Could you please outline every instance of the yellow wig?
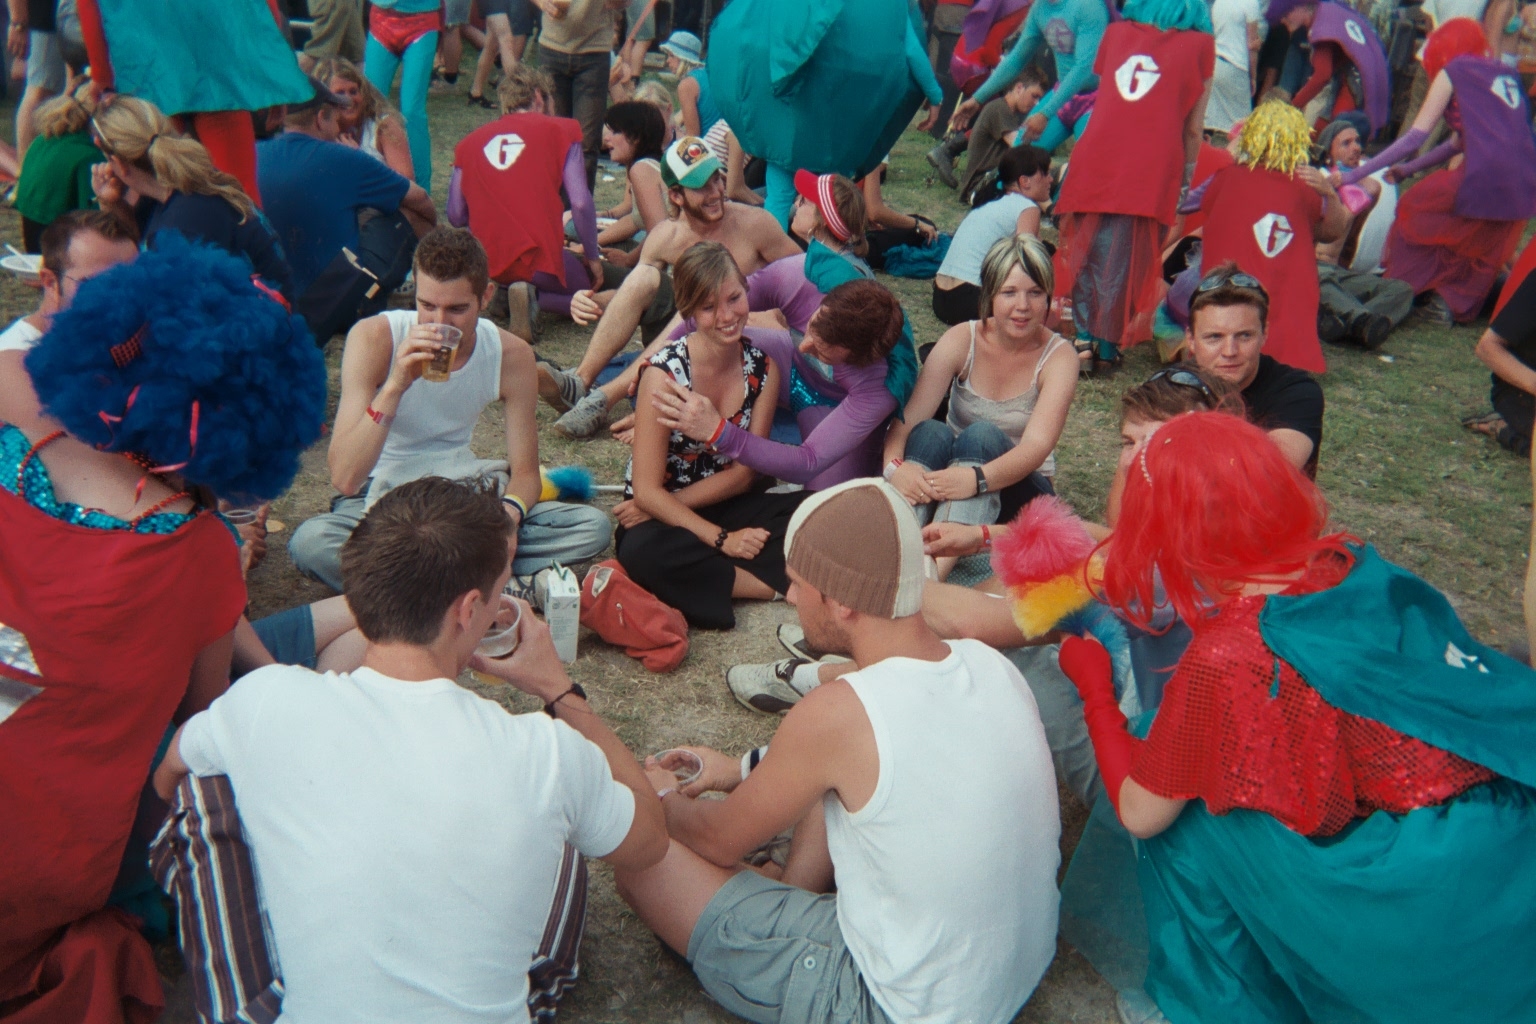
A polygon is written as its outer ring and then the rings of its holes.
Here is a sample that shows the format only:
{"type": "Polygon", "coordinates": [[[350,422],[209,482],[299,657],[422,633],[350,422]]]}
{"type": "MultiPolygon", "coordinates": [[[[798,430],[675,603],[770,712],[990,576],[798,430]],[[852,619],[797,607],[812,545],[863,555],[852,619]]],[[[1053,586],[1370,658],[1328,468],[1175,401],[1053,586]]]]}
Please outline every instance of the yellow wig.
{"type": "Polygon", "coordinates": [[[1243,164],[1290,174],[1308,159],[1311,149],[1311,131],[1302,112],[1285,100],[1273,99],[1260,104],[1246,121],[1238,138],[1239,147],[1238,158],[1243,164]]]}

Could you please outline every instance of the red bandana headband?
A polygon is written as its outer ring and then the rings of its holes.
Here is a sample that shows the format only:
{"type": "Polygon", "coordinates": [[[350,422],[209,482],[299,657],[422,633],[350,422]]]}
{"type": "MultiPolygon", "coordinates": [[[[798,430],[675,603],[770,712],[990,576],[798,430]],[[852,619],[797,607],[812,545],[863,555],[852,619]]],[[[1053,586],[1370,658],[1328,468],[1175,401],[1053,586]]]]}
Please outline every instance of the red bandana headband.
{"type": "Polygon", "coordinates": [[[851,232],[844,223],[834,202],[833,191],[834,174],[819,175],[817,181],[818,201],[817,206],[829,230],[838,241],[847,242],[851,236],[851,232]]]}

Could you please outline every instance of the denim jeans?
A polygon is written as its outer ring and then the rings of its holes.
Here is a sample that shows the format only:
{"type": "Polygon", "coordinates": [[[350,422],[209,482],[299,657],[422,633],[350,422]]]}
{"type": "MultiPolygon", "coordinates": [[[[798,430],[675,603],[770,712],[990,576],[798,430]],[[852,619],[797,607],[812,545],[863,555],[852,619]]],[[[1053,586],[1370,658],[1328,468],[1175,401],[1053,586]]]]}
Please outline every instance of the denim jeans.
{"type": "Polygon", "coordinates": [[[539,65],[550,74],[553,81],[555,113],[561,117],[575,118],[581,126],[583,135],[583,148],[589,189],[595,186],[596,167],[601,147],[603,120],[607,109],[610,57],[609,52],[569,54],[541,48],[539,65]]]}
{"type": "MultiPolygon", "coordinates": [[[[943,421],[930,419],[916,425],[907,440],[903,457],[931,471],[957,466],[973,467],[983,465],[1011,451],[1015,443],[995,425],[987,422],[974,423],[957,434],[943,421]]],[[[975,525],[1009,521],[1023,505],[1043,494],[1055,494],[1050,479],[1038,471],[1011,485],[970,498],[916,506],[919,522],[948,521],[975,525]]]]}
{"type": "MultiPolygon", "coordinates": [[[[595,557],[609,547],[614,524],[603,511],[585,505],[546,501],[534,505],[518,531],[518,542],[513,564],[514,574],[528,575],[555,562],[570,565],[595,557]]],[[[296,568],[339,592],[343,590],[340,563],[341,548],[363,517],[369,483],[365,483],[358,495],[334,497],[331,511],[309,519],[295,529],[289,541],[289,554],[296,568]]]]}

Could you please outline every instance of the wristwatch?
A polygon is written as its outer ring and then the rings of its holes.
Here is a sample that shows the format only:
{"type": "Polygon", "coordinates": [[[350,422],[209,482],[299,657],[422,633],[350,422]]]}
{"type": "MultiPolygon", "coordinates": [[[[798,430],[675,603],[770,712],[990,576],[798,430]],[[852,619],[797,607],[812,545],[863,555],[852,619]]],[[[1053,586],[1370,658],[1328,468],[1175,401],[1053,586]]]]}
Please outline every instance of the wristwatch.
{"type": "Polygon", "coordinates": [[[982,466],[978,466],[973,467],[975,472],[977,484],[976,494],[980,495],[988,492],[988,483],[982,466]]]}
{"type": "Polygon", "coordinates": [[[577,683],[573,683],[567,690],[544,706],[544,712],[552,718],[556,718],[555,707],[566,696],[574,694],[586,701],[587,695],[583,687],[577,683]]]}

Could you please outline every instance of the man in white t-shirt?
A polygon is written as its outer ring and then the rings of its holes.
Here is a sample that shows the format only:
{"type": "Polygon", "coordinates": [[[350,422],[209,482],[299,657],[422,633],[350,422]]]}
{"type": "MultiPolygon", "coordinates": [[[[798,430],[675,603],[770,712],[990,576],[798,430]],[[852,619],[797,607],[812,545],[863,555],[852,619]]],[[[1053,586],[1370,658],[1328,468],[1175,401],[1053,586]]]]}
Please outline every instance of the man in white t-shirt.
{"type": "Polygon", "coordinates": [[[1236,122],[1245,119],[1251,111],[1258,52],[1261,47],[1266,26],[1260,0],[1214,0],[1211,7],[1217,59],[1203,126],[1209,131],[1228,133],[1236,122]]]}
{"type": "Polygon", "coordinates": [[[706,762],[702,778],[679,792],[669,763],[651,769],[673,841],[657,867],[615,871],[620,894],[667,945],[687,958],[706,991],[732,1013],[759,1022],[987,1022],[1012,1020],[1055,956],[1060,823],[1054,770],[1035,700],[1020,674],[1002,655],[975,640],[940,641],[921,617],[924,551],[912,507],[886,482],[866,478],[821,491],[796,510],[785,543],[790,590],[809,644],[852,657],[846,676],[816,688],[789,711],[762,760],[753,768],[706,748],[694,748],[706,762]],[[742,858],[793,825],[794,834],[783,870],[767,874],[743,866],[742,858]],[[705,789],[730,792],[723,801],[694,800],[705,789]]]}
{"type": "MultiPolygon", "coordinates": [[[[190,963],[228,965],[243,973],[256,945],[227,937],[270,935],[271,985],[286,1024],[407,1021],[461,1024],[520,1022],[551,1004],[572,977],[585,893],[571,890],[579,862],[567,847],[635,872],[657,864],[667,847],[663,813],[638,763],[570,683],[545,628],[521,605],[520,643],[510,656],[490,661],[475,652],[499,612],[510,569],[506,546],[512,527],[493,488],[431,477],[401,485],[380,499],[353,532],[341,555],[347,598],[368,645],[362,667],[345,675],[276,664],[250,673],[178,730],[153,782],[174,809],[153,856],[181,902],[182,920],[210,920],[218,926],[181,928],[190,963]],[[204,811],[202,781],[225,775],[250,853],[262,914],[214,879],[239,878],[187,822],[204,811]],[[469,665],[541,699],[547,712],[515,715],[454,682],[469,665]],[[563,945],[573,964],[563,984],[532,989],[530,979],[563,945]],[[209,958],[205,946],[223,943],[228,956],[209,958]],[[210,916],[207,903],[231,903],[210,916]]],[[[239,988],[215,981],[198,992],[239,988]]]]}
{"type": "Polygon", "coordinates": [[[537,383],[533,353],[530,345],[480,315],[493,293],[485,249],[467,229],[439,228],[422,237],[415,252],[416,310],[391,310],[356,323],[347,336],[341,364],[341,392],[328,454],[332,483],[339,492],[330,510],[301,524],[290,537],[289,552],[296,567],[336,590],[341,590],[340,550],[371,503],[390,487],[429,474],[458,478],[494,475],[502,485],[506,514],[516,526],[514,573],[525,577],[555,562],[569,565],[599,555],[610,543],[613,525],[605,513],[591,506],[539,500],[542,488],[536,419],[537,383]],[[479,460],[470,449],[470,441],[483,409],[497,399],[504,405],[506,460],[479,460]],[[447,381],[425,380],[423,370],[439,355],[437,324],[455,327],[462,335],[450,358],[447,381]]]}
{"type": "Polygon", "coordinates": [[[130,262],[138,255],[138,239],[133,225],[102,210],[81,210],[64,213],[45,229],[40,239],[42,261],[39,276],[43,294],[37,311],[17,320],[0,333],[0,421],[26,429],[36,424],[39,413],[37,401],[23,363],[26,353],[45,335],[53,316],[70,305],[82,282],[119,264],[130,262]]]}

